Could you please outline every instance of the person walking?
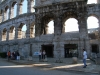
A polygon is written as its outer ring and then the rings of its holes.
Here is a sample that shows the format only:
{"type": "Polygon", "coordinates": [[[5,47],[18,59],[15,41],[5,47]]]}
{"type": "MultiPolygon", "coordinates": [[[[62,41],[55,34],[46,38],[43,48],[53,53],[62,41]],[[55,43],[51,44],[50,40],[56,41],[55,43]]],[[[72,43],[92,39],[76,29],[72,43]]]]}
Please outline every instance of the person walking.
{"type": "Polygon", "coordinates": [[[20,56],[19,51],[16,52],[17,58],[17,60],[20,60],[20,56]]]}
{"type": "Polygon", "coordinates": [[[39,56],[39,61],[41,61],[42,57],[42,51],[40,49],[39,56]]]}
{"type": "Polygon", "coordinates": [[[8,60],[8,62],[11,58],[11,52],[9,51],[7,52],[8,60]]]}
{"type": "Polygon", "coordinates": [[[45,57],[46,53],[44,49],[43,51],[43,61],[45,61],[45,57]]]}
{"type": "Polygon", "coordinates": [[[85,49],[83,49],[83,61],[84,65],[83,68],[86,68],[87,64],[86,65],[87,53],[85,49]]]}

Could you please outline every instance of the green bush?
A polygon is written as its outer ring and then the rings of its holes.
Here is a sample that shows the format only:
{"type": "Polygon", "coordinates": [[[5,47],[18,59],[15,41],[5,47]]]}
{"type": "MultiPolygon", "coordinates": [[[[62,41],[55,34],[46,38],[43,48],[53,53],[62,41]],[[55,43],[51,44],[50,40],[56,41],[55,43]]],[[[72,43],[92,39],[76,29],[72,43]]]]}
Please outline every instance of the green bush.
{"type": "Polygon", "coordinates": [[[7,56],[7,52],[0,52],[0,57],[2,58],[6,58],[7,56]]]}

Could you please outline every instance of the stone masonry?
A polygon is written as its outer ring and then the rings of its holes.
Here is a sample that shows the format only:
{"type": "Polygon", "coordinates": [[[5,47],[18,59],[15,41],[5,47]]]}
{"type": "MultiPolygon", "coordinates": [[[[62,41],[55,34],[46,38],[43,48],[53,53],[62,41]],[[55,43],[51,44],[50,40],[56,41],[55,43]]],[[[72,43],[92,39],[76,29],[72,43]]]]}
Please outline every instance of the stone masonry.
{"type": "MultiPolygon", "coordinates": [[[[31,0],[27,0],[27,13],[22,14],[22,9],[23,1],[25,0],[0,0],[0,52],[6,52],[9,50],[12,52],[18,50],[19,50],[21,56],[27,58],[31,55],[34,59],[34,52],[37,52],[42,49],[42,45],[53,45],[53,56],[55,59],[58,55],[59,52],[60,57],[64,58],[65,55],[64,50],[64,45],[67,44],[75,44],[77,45],[78,57],[82,57],[82,50],[83,48],[87,50],[88,56],[89,57],[90,57],[91,51],[91,44],[97,44],[99,48],[99,53],[100,51],[100,43],[99,37],[96,39],[91,40],[89,36],[88,37],[87,23],[87,19],[89,16],[93,16],[97,17],[99,21],[99,26],[100,24],[100,0],[98,0],[98,3],[96,4],[87,4],[87,0],[35,0],[37,1],[31,0]],[[76,19],[77,19],[79,27],[79,32],[73,32],[65,33],[65,26],[64,24],[67,19],[72,17],[76,19]],[[48,28],[47,24],[52,20],[54,21],[54,34],[48,34],[48,28]],[[25,33],[25,37],[23,39],[22,36],[22,26],[25,25],[26,25],[27,29],[25,33]],[[14,17],[14,7],[15,3],[17,6],[16,17],[14,17]],[[7,14],[7,8],[8,10],[9,8],[9,13],[7,14]],[[35,1],[35,6],[34,4],[35,1]],[[8,19],[7,16],[7,15],[8,15],[8,19]]],[[[98,37],[100,32],[100,28],[98,28],[98,37]]]]}

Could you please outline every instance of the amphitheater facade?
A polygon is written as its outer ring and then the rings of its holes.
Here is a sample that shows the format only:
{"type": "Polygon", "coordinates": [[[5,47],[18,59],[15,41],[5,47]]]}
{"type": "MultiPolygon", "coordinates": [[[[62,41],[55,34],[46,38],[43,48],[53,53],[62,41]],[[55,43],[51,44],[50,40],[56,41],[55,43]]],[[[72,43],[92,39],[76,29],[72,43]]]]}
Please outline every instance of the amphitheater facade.
{"type": "Polygon", "coordinates": [[[23,7],[22,9],[23,3],[24,0],[0,0],[0,52],[6,52],[10,50],[12,52],[18,50],[19,52],[22,57],[27,58],[31,55],[34,59],[36,57],[35,53],[40,51],[41,50],[45,50],[48,58],[49,57],[55,58],[59,56],[63,58],[69,57],[71,52],[75,54],[79,57],[82,57],[82,49],[86,49],[88,54],[88,56],[89,58],[92,52],[99,53],[100,51],[100,34],[99,36],[100,31],[100,27],[91,31],[94,31],[95,32],[90,34],[88,33],[87,24],[87,18],[90,16],[95,16],[99,21],[99,26],[100,24],[100,0],[97,0],[98,3],[96,4],[87,4],[87,0],[35,0],[37,1],[31,0],[27,0],[27,8],[23,8],[25,9],[27,9],[27,13],[22,13],[23,7]],[[66,33],[65,30],[65,21],[69,18],[73,18],[77,19],[79,31],[77,32],[70,32],[66,33]],[[48,34],[48,24],[52,19],[54,22],[54,33],[50,34],[48,34]],[[15,10],[14,7],[15,3],[17,5],[16,14],[15,18],[14,16],[15,12],[13,11],[15,10]],[[22,29],[23,25],[26,25],[26,32],[23,32],[22,29]],[[9,13],[7,13],[7,11],[9,8],[9,13]]]}

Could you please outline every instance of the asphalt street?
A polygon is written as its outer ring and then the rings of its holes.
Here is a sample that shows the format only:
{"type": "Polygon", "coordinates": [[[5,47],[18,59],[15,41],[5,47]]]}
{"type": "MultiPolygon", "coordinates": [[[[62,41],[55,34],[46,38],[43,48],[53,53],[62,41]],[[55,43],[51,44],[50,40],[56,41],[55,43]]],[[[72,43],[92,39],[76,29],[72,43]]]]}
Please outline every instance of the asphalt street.
{"type": "Polygon", "coordinates": [[[56,70],[52,70],[48,68],[43,68],[35,67],[32,65],[17,65],[14,63],[13,63],[6,61],[0,60],[0,75],[99,75],[97,74],[84,73],[78,72],[64,71],[56,70]]]}

